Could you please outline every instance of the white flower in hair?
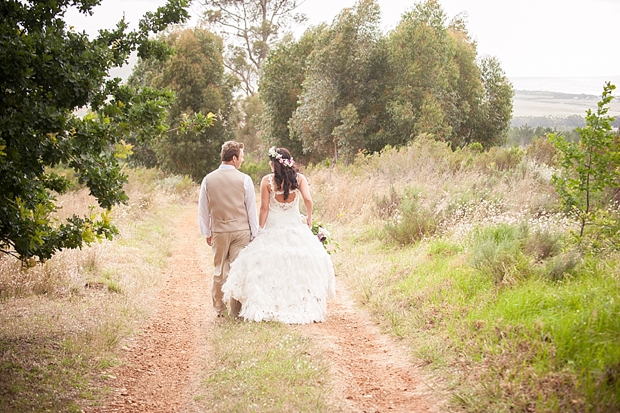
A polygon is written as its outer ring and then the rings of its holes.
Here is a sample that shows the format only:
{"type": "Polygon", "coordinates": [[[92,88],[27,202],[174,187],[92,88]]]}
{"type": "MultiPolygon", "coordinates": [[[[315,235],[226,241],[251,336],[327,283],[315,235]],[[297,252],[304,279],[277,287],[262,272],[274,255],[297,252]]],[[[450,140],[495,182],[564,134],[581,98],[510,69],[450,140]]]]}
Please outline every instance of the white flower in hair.
{"type": "Polygon", "coordinates": [[[268,152],[269,157],[276,159],[279,163],[283,165],[288,167],[292,167],[295,163],[294,159],[292,157],[289,159],[284,158],[281,154],[277,152],[275,147],[271,147],[268,152]]]}

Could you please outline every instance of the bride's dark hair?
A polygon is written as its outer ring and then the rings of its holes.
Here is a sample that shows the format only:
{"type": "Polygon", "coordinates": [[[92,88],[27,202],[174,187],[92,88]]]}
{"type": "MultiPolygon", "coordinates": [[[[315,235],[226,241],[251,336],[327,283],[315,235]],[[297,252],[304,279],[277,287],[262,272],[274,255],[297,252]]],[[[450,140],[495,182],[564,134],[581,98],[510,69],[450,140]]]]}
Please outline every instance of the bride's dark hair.
{"type": "Polygon", "coordinates": [[[293,164],[289,166],[286,165],[292,163],[285,160],[292,160],[290,153],[286,148],[277,148],[274,155],[271,151],[269,157],[273,164],[276,189],[282,188],[281,189],[284,193],[284,200],[287,200],[291,190],[299,189],[298,188],[297,174],[299,170],[293,164]],[[277,155],[281,155],[278,158],[277,155]]]}

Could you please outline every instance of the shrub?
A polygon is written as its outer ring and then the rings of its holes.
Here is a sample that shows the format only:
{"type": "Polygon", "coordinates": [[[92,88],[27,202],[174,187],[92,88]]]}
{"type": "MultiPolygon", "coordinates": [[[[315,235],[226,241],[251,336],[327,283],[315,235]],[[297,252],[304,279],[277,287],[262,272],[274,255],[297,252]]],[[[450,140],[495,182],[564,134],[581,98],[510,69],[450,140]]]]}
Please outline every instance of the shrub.
{"type": "Polygon", "coordinates": [[[558,254],[561,248],[560,241],[560,235],[552,232],[542,230],[531,233],[525,242],[525,252],[537,261],[543,261],[558,254]]]}
{"type": "Polygon", "coordinates": [[[375,197],[375,201],[373,211],[378,218],[384,220],[389,219],[394,216],[402,200],[400,195],[395,191],[394,186],[390,186],[390,191],[388,195],[383,195],[381,198],[375,197]]]}
{"type": "Polygon", "coordinates": [[[476,158],[475,164],[479,169],[484,170],[492,169],[491,170],[503,171],[515,168],[523,159],[523,151],[517,147],[508,148],[492,147],[489,151],[476,158]]]}
{"type": "Polygon", "coordinates": [[[553,182],[559,195],[561,203],[565,210],[574,215],[581,225],[577,237],[578,244],[582,241],[584,237],[588,237],[592,240],[611,235],[616,242],[618,234],[608,234],[605,229],[609,224],[609,217],[604,211],[611,201],[608,197],[609,190],[617,187],[620,180],[620,154],[617,137],[613,132],[611,124],[615,119],[608,114],[613,91],[616,87],[608,82],[604,88],[602,98],[595,113],[588,109],[586,119],[586,127],[576,129],[580,135],[580,140],[576,143],[568,141],[561,135],[553,134],[548,136],[557,149],[560,155],[560,173],[553,176],[553,182]]]}
{"type": "Polygon", "coordinates": [[[385,235],[390,240],[401,245],[408,245],[434,234],[441,221],[441,217],[435,212],[434,208],[425,205],[421,200],[421,195],[419,191],[413,188],[406,188],[398,206],[394,210],[393,216],[388,220],[384,226],[385,235]]]}
{"type": "Polygon", "coordinates": [[[490,227],[479,228],[474,231],[473,238],[469,260],[471,265],[483,273],[491,277],[497,285],[508,280],[512,277],[520,278],[529,272],[529,265],[525,256],[522,251],[522,244],[527,228],[523,226],[515,226],[504,224],[490,227]]]}
{"type": "Polygon", "coordinates": [[[551,141],[549,140],[547,136],[543,136],[534,139],[531,144],[527,148],[526,153],[526,157],[540,164],[544,164],[550,166],[557,166],[558,151],[551,141]]]}
{"type": "Polygon", "coordinates": [[[260,160],[256,161],[250,161],[246,160],[241,166],[240,170],[250,176],[255,185],[260,185],[261,179],[268,174],[272,172],[269,165],[269,160],[264,157],[260,160]]]}

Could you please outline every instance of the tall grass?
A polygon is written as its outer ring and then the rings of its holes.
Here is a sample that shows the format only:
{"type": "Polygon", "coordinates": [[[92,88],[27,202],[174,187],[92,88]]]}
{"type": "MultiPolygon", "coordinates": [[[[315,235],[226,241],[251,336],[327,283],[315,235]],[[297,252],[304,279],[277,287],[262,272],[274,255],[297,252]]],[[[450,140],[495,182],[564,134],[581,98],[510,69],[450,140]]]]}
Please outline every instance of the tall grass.
{"type": "Polygon", "coordinates": [[[454,152],[441,143],[422,139],[410,146],[398,149],[390,148],[371,156],[359,156],[352,165],[313,169],[309,175],[322,219],[336,228],[332,231],[342,247],[334,257],[338,273],[356,290],[358,299],[394,334],[407,341],[416,359],[453,380],[447,386],[452,389],[454,407],[470,411],[611,412],[620,410],[620,254],[599,255],[573,246],[569,234],[577,224],[559,211],[557,198],[550,183],[554,168],[553,150],[540,141],[523,150],[496,148],[486,153],[473,146],[454,152]]]}

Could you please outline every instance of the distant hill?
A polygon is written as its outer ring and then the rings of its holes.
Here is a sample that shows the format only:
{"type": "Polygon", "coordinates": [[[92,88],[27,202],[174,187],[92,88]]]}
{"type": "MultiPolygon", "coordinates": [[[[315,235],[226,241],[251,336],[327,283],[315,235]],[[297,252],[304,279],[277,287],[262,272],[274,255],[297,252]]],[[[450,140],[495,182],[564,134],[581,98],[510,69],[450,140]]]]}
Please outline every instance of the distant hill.
{"type": "MultiPolygon", "coordinates": [[[[526,124],[532,127],[540,126],[547,127],[557,127],[561,129],[572,129],[578,126],[583,126],[583,119],[588,109],[595,110],[602,93],[604,81],[598,78],[593,78],[600,81],[600,94],[562,92],[562,81],[566,86],[566,90],[576,89],[592,89],[592,86],[586,87],[578,81],[576,86],[570,84],[571,78],[552,78],[556,81],[546,83],[541,81],[537,83],[533,81],[529,83],[513,81],[516,90],[513,102],[513,118],[511,124],[516,127],[526,124]],[[551,89],[556,89],[550,91],[517,89],[518,86],[543,87],[547,86],[551,89]]],[[[620,125],[620,77],[610,77],[610,81],[618,87],[614,94],[617,98],[613,100],[610,106],[610,114],[617,118],[615,125],[620,125]],[[617,82],[613,83],[615,78],[617,82]]]]}

